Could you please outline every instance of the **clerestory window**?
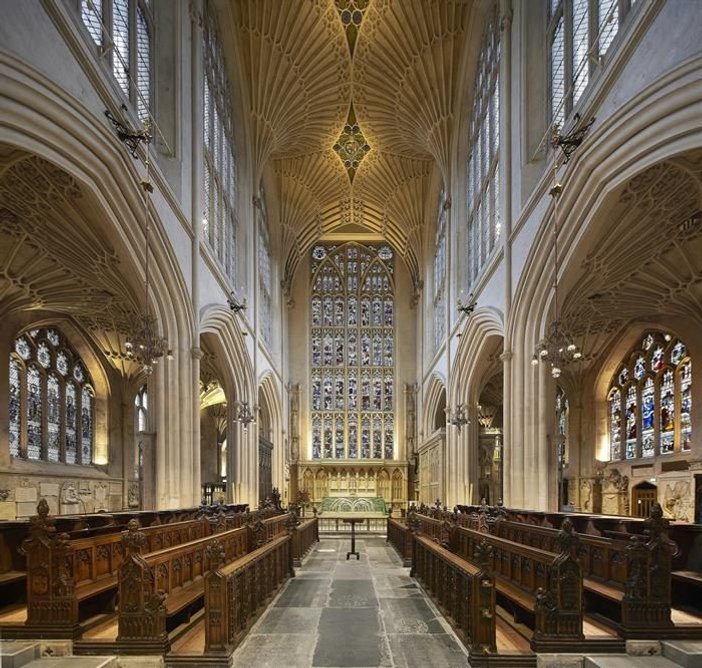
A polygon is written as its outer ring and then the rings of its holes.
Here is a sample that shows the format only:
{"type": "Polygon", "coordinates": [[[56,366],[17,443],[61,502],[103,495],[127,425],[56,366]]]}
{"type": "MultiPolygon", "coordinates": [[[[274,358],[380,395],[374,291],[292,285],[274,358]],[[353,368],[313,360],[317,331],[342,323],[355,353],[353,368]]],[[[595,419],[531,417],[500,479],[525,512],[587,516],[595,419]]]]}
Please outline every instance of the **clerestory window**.
{"type": "Polygon", "coordinates": [[[141,121],[146,121],[152,106],[151,94],[152,90],[152,43],[154,31],[154,24],[152,10],[152,0],[81,0],[80,8],[82,21],[93,41],[99,49],[100,54],[108,59],[113,75],[121,90],[134,106],[141,121]]]}
{"type": "Polygon", "coordinates": [[[473,108],[469,134],[470,146],[467,167],[467,251],[468,283],[472,284],[483,269],[497,244],[501,229],[499,213],[499,183],[500,179],[499,156],[500,137],[499,128],[499,72],[500,50],[498,17],[494,12],[488,21],[482,42],[473,99],[473,108]]]}
{"type": "Polygon", "coordinates": [[[589,82],[594,69],[608,52],[625,17],[637,0],[549,0],[547,36],[549,59],[549,78],[550,120],[561,127],[579,101],[589,82]]]}

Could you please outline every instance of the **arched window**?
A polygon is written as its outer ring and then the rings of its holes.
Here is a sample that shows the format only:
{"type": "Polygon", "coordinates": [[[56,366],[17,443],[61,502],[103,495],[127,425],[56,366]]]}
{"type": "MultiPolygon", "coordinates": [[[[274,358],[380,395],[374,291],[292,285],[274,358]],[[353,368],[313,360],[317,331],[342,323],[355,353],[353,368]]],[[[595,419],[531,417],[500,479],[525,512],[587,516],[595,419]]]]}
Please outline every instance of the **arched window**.
{"type": "Polygon", "coordinates": [[[93,457],[94,443],[94,392],[90,378],[80,358],[70,346],[63,335],[55,328],[29,329],[16,339],[9,361],[9,443],[11,456],[24,459],[90,465],[93,457]]]}
{"type": "Polygon", "coordinates": [[[237,227],[236,209],[237,175],[234,145],[234,126],[231,109],[232,105],[231,89],[216,16],[210,1],[206,0],[204,16],[204,82],[203,86],[204,140],[204,192],[203,235],[227,276],[234,281],[236,277],[237,227]]]}
{"type": "Polygon", "coordinates": [[[494,12],[488,23],[481,47],[473,101],[472,119],[470,126],[470,146],[467,167],[467,219],[468,283],[473,283],[481,272],[496,245],[500,234],[499,203],[499,182],[500,178],[499,159],[499,73],[500,51],[498,16],[494,12]]]}
{"type": "Polygon", "coordinates": [[[560,466],[565,466],[568,464],[569,454],[568,432],[569,428],[569,402],[566,395],[562,389],[558,388],[556,395],[556,414],[558,441],[558,458],[560,466]]]}
{"type": "Polygon", "coordinates": [[[446,282],[446,236],[448,203],[445,189],[442,189],[439,198],[433,274],[434,342],[434,350],[438,350],[443,341],[445,334],[445,329],[446,306],[445,302],[446,282]]]}
{"type": "Polygon", "coordinates": [[[264,342],[270,350],[272,343],[272,289],[270,244],[265,194],[261,188],[258,204],[259,221],[258,226],[258,266],[259,288],[259,321],[264,342]]]}
{"type": "Polygon", "coordinates": [[[692,381],[691,362],[684,343],[668,334],[657,332],[648,332],[643,338],[640,345],[630,353],[620,365],[612,381],[608,392],[610,449],[610,460],[645,458],[677,452],[685,452],[691,449],[691,403],[692,381]]]}
{"type": "Polygon", "coordinates": [[[124,94],[135,106],[139,119],[143,121],[148,118],[151,105],[152,47],[153,26],[152,3],[148,0],[81,0],[81,18],[91,38],[109,60],[114,77],[124,94]]]}
{"type": "Polygon", "coordinates": [[[146,383],[140,388],[135,397],[135,432],[138,433],[147,431],[148,427],[148,391],[146,383]]]}
{"type": "Polygon", "coordinates": [[[311,449],[313,459],[393,459],[394,452],[394,317],[393,252],[389,246],[369,246],[352,243],[341,246],[316,246],[312,252],[311,359],[311,449]]]}
{"type": "Polygon", "coordinates": [[[636,0],[559,0],[548,0],[548,29],[550,104],[551,121],[562,127],[588,85],[593,70],[608,51],[619,30],[621,24],[636,0]]]}

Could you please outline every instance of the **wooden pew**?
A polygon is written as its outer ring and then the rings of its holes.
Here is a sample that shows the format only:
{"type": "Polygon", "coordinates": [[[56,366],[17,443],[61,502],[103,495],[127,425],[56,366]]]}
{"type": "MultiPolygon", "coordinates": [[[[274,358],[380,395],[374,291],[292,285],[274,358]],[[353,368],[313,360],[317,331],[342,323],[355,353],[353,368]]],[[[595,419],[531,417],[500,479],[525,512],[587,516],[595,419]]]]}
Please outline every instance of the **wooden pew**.
{"type": "Polygon", "coordinates": [[[221,546],[216,539],[212,546],[209,571],[205,578],[205,650],[202,662],[212,666],[229,666],[231,654],[241,641],[250,627],[262,613],[273,596],[289,577],[294,577],[291,533],[277,536],[245,556],[226,565],[221,546]]]}
{"type": "MultiPolygon", "coordinates": [[[[205,574],[216,566],[232,563],[283,537],[291,544],[288,526],[290,522],[289,515],[272,515],[271,511],[246,512],[246,524],[240,527],[216,532],[211,535],[149,554],[142,554],[146,543],[144,533],[134,524],[123,535],[124,559],[119,572],[119,585],[120,599],[118,617],[118,635],[114,650],[123,654],[162,654],[168,652],[170,645],[169,633],[181,622],[189,620],[197,609],[201,608],[205,591],[205,574]]],[[[286,558],[292,560],[292,552],[288,546],[286,558]]],[[[90,648],[90,643],[83,643],[84,648],[90,648]]]]}
{"type": "Polygon", "coordinates": [[[404,567],[411,567],[412,563],[412,535],[404,521],[388,518],[387,523],[387,540],[395,549],[402,559],[404,567]]]}
{"type": "Polygon", "coordinates": [[[478,561],[474,564],[459,557],[430,537],[421,534],[420,524],[410,511],[408,518],[409,530],[412,534],[412,575],[417,578],[448,620],[469,651],[471,666],[487,665],[489,656],[497,653],[496,637],[495,592],[495,582],[489,566],[490,558],[490,547],[485,543],[479,544],[475,557],[478,561]]]}
{"type": "MultiPolygon", "coordinates": [[[[610,622],[624,638],[661,637],[701,637],[701,629],[673,625],[671,617],[671,565],[676,546],[668,537],[669,522],[663,518],[661,506],[655,505],[648,519],[638,523],[643,533],[611,532],[628,540],[596,535],[580,534],[579,561],[582,569],[586,611],[610,622]]],[[[515,513],[506,510],[499,518],[495,517],[487,524],[494,535],[524,545],[528,545],[553,554],[558,552],[558,532],[550,527],[515,521],[515,513]]]]}
{"type": "MultiPolygon", "coordinates": [[[[24,625],[5,625],[2,630],[6,637],[77,637],[80,631],[79,622],[93,614],[113,610],[117,584],[117,573],[124,557],[121,533],[108,533],[71,540],[70,534],[57,531],[57,519],[48,516],[48,504],[43,499],[37,506],[38,514],[31,521],[30,536],[23,541],[22,549],[26,556],[28,571],[26,580],[27,602],[27,619],[24,625]]],[[[225,524],[214,525],[207,516],[165,524],[158,523],[158,518],[151,518],[154,525],[143,530],[147,552],[155,552],[163,548],[202,538],[221,526],[225,529],[227,523],[241,524],[243,513],[225,515],[225,524]]],[[[195,513],[179,514],[170,518],[187,516],[194,517],[195,513]]]]}
{"type": "Polygon", "coordinates": [[[165,653],[169,648],[169,620],[173,620],[190,606],[195,606],[204,594],[204,576],[212,556],[213,545],[217,544],[222,551],[222,558],[231,561],[245,554],[249,546],[249,534],[246,527],[236,528],[143,555],[147,542],[146,536],[133,520],[122,538],[124,558],[119,570],[119,599],[117,651],[127,654],[165,653]]]}
{"type": "MultiPolygon", "coordinates": [[[[243,525],[243,515],[248,506],[239,504],[235,505],[217,504],[213,506],[203,506],[196,508],[160,511],[130,511],[84,515],[54,516],[54,527],[57,533],[65,533],[72,542],[104,535],[114,535],[118,545],[120,532],[124,531],[129,520],[137,519],[143,527],[157,527],[181,523],[219,514],[226,516],[228,529],[243,525]]],[[[31,521],[17,520],[0,523],[0,606],[7,609],[27,602],[26,559],[21,547],[30,536],[31,521]]],[[[81,555],[82,564],[86,564],[85,555],[81,555]]],[[[166,545],[152,547],[156,550],[166,545]]]]}

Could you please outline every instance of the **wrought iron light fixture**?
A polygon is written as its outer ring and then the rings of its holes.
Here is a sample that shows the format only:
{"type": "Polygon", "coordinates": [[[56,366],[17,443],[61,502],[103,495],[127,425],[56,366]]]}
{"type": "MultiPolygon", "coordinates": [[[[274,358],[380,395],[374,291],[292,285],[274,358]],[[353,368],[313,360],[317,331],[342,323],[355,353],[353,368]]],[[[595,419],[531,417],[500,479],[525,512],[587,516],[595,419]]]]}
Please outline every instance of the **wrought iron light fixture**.
{"type": "Polygon", "coordinates": [[[243,310],[247,309],[247,301],[245,297],[243,302],[239,302],[236,298],[233,290],[227,300],[228,304],[230,308],[234,313],[238,313],[243,310]]]}
{"type": "Polygon", "coordinates": [[[470,423],[470,419],[466,415],[465,405],[461,403],[452,411],[448,409],[446,410],[447,418],[447,422],[452,425],[457,427],[460,434],[462,427],[470,423]]]}
{"type": "Polygon", "coordinates": [[[255,417],[254,413],[257,411],[257,406],[254,406],[254,411],[252,412],[247,401],[237,402],[237,411],[234,419],[243,425],[243,428],[246,432],[250,423],[254,421],[255,417]]]}
{"type": "Polygon", "coordinates": [[[576,113],[573,118],[573,127],[569,133],[565,135],[561,135],[560,128],[557,124],[553,126],[553,133],[551,141],[554,148],[560,148],[563,154],[565,163],[567,163],[574,152],[582,143],[587,133],[594,122],[596,118],[592,117],[586,124],[580,125],[580,114],[576,113]]]}
{"type": "Polygon", "coordinates": [[[554,294],[554,318],[550,325],[546,336],[538,345],[532,360],[532,365],[537,366],[539,361],[550,364],[552,377],[556,379],[560,377],[563,367],[570,363],[582,359],[582,354],[573,340],[572,336],[567,330],[564,324],[559,318],[558,283],[558,249],[557,245],[558,237],[558,201],[562,191],[562,185],[556,181],[556,166],[554,166],[554,185],[550,192],[550,194],[554,201],[554,221],[553,244],[554,268],[553,288],[554,294]]]}
{"type": "Polygon", "coordinates": [[[473,312],[477,306],[477,299],[476,301],[472,292],[468,297],[468,301],[464,303],[460,298],[457,305],[458,311],[469,317],[473,312]]]}
{"type": "Polygon", "coordinates": [[[172,360],[173,356],[166,339],[158,334],[156,318],[149,312],[150,277],[149,268],[150,246],[150,220],[149,216],[150,194],[154,191],[150,179],[150,159],[149,146],[152,140],[150,121],[146,121],[142,130],[136,131],[128,128],[106,111],[106,115],[113,125],[118,137],[127,147],[131,155],[136,159],[139,145],[143,143],[145,152],[145,174],[140,184],[144,193],[144,226],[145,248],[144,310],[136,316],[133,329],[127,336],[125,347],[126,358],[136,361],[146,375],[151,375],[156,364],[165,356],[167,360],[172,360]]]}

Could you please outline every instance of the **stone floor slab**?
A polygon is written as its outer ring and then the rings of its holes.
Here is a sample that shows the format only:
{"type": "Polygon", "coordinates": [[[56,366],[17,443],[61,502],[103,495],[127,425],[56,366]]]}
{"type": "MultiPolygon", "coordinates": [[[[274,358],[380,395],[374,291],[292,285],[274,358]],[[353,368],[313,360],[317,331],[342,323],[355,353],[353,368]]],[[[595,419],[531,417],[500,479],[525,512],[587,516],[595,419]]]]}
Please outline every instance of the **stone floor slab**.
{"type": "Polygon", "coordinates": [[[312,664],[312,657],[316,641],[316,636],[309,634],[251,634],[246,639],[245,643],[238,648],[233,657],[232,668],[309,668],[312,664]]]}
{"type": "Polygon", "coordinates": [[[382,666],[383,652],[379,618],[377,609],[371,608],[346,609],[342,608],[323,609],[319,625],[319,636],[315,651],[312,665],[316,667],[366,666],[382,666]]]}
{"type": "Polygon", "coordinates": [[[446,633],[446,629],[436,616],[435,612],[424,599],[420,598],[412,599],[380,599],[380,604],[382,616],[385,626],[386,632],[390,634],[429,634],[446,633]]]}
{"type": "Polygon", "coordinates": [[[290,581],[275,604],[275,607],[305,607],[309,608],[322,607],[326,605],[330,590],[330,587],[326,580],[301,580],[295,579],[290,581]]]}
{"type": "Polygon", "coordinates": [[[437,634],[433,635],[421,634],[414,635],[408,634],[389,634],[389,639],[394,668],[460,668],[465,668],[469,665],[467,656],[462,650],[453,637],[448,634],[437,634]]]}
{"type": "Polygon", "coordinates": [[[255,632],[259,634],[317,634],[322,608],[284,607],[274,607],[264,616],[256,627],[255,632]]]}

